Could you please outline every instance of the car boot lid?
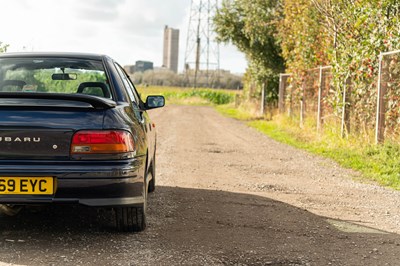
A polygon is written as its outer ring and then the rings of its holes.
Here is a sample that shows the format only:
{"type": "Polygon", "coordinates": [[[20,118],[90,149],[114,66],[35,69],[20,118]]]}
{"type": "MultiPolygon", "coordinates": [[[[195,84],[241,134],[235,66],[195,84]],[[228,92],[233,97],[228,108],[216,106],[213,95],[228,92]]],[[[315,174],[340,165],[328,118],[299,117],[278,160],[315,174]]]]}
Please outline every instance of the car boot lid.
{"type": "Polygon", "coordinates": [[[48,106],[71,107],[92,107],[96,109],[106,109],[113,108],[117,105],[114,100],[96,96],[83,94],[50,93],[30,92],[0,92],[0,106],[16,106],[20,105],[29,106],[48,106]],[[74,104],[74,102],[86,103],[90,105],[83,106],[78,104],[74,104]],[[59,101],[58,104],[53,101],[59,101]]]}

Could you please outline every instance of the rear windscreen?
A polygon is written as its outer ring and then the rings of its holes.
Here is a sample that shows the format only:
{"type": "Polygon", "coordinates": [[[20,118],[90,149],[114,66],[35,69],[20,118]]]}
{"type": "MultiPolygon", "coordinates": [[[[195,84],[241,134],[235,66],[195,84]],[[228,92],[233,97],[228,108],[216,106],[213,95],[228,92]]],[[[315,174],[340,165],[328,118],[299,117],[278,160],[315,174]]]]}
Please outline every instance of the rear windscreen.
{"type": "Polygon", "coordinates": [[[89,60],[62,58],[5,58],[0,60],[0,92],[20,92],[63,93],[71,94],[78,93],[97,96],[107,98],[112,98],[108,79],[102,61],[96,60],[89,60]]]}

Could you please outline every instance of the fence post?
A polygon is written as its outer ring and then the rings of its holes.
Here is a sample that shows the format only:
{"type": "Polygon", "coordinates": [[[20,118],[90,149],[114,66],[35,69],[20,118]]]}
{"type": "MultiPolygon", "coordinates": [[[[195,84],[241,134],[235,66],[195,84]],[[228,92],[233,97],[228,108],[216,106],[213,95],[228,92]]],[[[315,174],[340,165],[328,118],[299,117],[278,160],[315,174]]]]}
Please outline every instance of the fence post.
{"type": "Polygon", "coordinates": [[[341,137],[344,138],[347,134],[347,137],[350,133],[350,108],[351,102],[350,104],[351,85],[351,81],[350,77],[347,77],[345,82],[343,94],[343,105],[342,114],[341,133],[341,137]]]}
{"type": "Polygon", "coordinates": [[[318,133],[321,131],[322,123],[323,123],[322,118],[322,111],[323,113],[322,106],[322,96],[323,78],[323,70],[322,66],[320,66],[319,77],[319,83],[318,100],[318,106],[317,123],[317,131],[318,133]]]}
{"type": "Polygon", "coordinates": [[[235,94],[235,108],[238,108],[240,104],[239,97],[239,95],[237,94],[235,94]]]}
{"type": "Polygon", "coordinates": [[[304,81],[302,83],[302,95],[300,103],[300,127],[303,128],[304,124],[305,115],[305,111],[306,105],[305,107],[305,102],[306,80],[304,76],[304,81]]]}
{"type": "Polygon", "coordinates": [[[378,91],[377,104],[376,123],[376,127],[375,140],[376,144],[378,144],[384,142],[385,119],[385,104],[384,97],[386,93],[386,87],[381,85],[382,81],[382,62],[383,56],[384,55],[380,54],[379,59],[379,64],[378,85],[377,83],[378,91]]]}
{"type": "Polygon", "coordinates": [[[279,79],[279,112],[280,114],[284,113],[285,109],[285,86],[284,77],[283,79],[284,74],[280,74],[279,79]]]}
{"type": "Polygon", "coordinates": [[[293,113],[293,86],[290,86],[290,102],[288,110],[288,116],[291,117],[292,117],[293,113]]]}
{"type": "Polygon", "coordinates": [[[264,115],[265,111],[265,83],[262,84],[261,95],[261,104],[260,111],[261,115],[264,115]]]}

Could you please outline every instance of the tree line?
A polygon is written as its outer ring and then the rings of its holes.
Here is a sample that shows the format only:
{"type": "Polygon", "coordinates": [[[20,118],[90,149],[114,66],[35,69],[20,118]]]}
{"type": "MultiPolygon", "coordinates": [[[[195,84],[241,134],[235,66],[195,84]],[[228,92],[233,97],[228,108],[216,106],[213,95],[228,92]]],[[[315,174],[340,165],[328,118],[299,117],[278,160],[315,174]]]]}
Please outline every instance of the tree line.
{"type": "Polygon", "coordinates": [[[247,56],[248,68],[244,78],[246,98],[259,98],[261,89],[264,85],[266,89],[266,97],[271,101],[277,100],[278,94],[278,74],[285,72],[293,74],[299,84],[303,81],[307,70],[322,65],[331,65],[333,69],[333,77],[337,94],[337,103],[340,101],[342,87],[346,80],[350,79],[353,87],[352,92],[355,104],[360,110],[370,104],[371,98],[363,96],[376,89],[374,82],[378,69],[378,59],[380,52],[390,51],[400,49],[400,2],[396,0],[223,0],[222,5],[214,18],[215,29],[219,41],[232,43],[247,56]]]}
{"type": "Polygon", "coordinates": [[[130,74],[131,79],[135,84],[146,85],[166,86],[187,87],[194,87],[226,89],[242,89],[242,77],[238,75],[233,74],[227,71],[221,71],[211,70],[207,72],[202,70],[198,75],[196,82],[194,80],[194,73],[176,73],[166,69],[161,70],[148,70],[144,72],[137,72],[130,74]]]}
{"type": "Polygon", "coordinates": [[[8,45],[3,43],[3,42],[0,41],[0,53],[6,52],[8,47],[8,45]]]}

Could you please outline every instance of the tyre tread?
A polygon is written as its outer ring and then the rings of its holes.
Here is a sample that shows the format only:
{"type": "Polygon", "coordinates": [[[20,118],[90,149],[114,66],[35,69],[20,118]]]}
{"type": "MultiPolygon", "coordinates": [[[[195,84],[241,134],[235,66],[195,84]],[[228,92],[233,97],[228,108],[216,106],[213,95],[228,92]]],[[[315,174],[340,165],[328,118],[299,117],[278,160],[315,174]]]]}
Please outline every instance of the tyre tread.
{"type": "Polygon", "coordinates": [[[148,188],[148,192],[150,193],[155,191],[156,184],[154,183],[156,183],[155,178],[155,156],[154,154],[153,160],[151,166],[151,170],[150,170],[152,175],[152,179],[149,182],[148,188]]]}
{"type": "Polygon", "coordinates": [[[122,232],[138,232],[143,231],[146,227],[145,214],[143,208],[144,207],[119,207],[115,209],[117,229],[122,232]]]}

